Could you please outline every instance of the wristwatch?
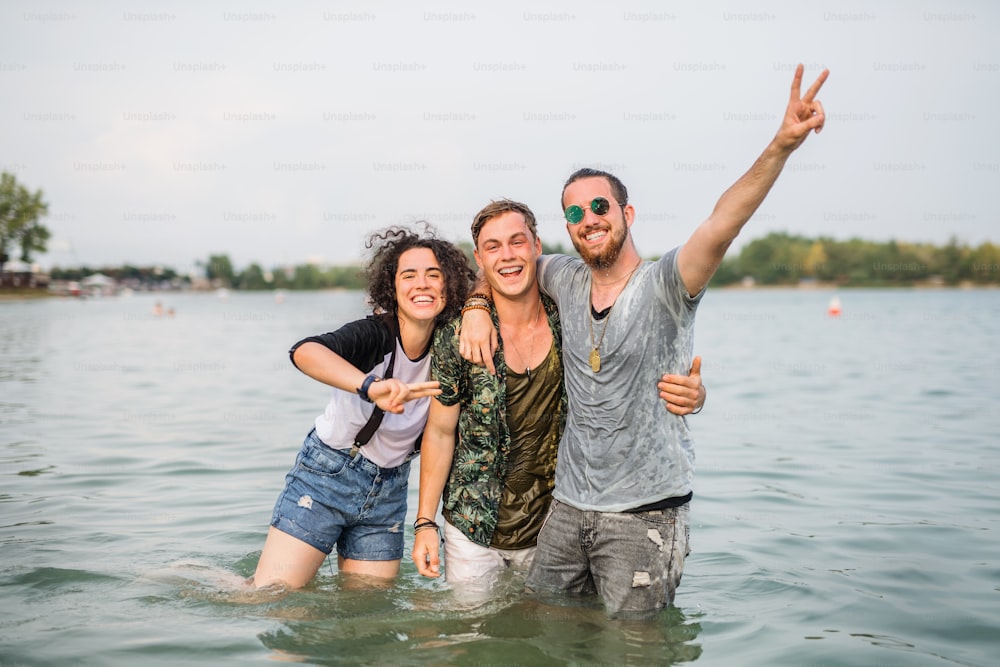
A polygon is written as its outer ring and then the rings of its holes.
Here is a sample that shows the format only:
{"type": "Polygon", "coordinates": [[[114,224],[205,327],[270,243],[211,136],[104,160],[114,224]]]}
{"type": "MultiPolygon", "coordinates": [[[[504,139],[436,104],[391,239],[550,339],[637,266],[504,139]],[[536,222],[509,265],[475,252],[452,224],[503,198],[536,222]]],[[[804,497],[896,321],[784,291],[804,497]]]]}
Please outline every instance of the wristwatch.
{"type": "Polygon", "coordinates": [[[382,381],[380,377],[373,375],[368,375],[363,381],[360,387],[356,390],[358,395],[366,402],[372,403],[373,401],[369,396],[368,392],[372,383],[382,381]]]}

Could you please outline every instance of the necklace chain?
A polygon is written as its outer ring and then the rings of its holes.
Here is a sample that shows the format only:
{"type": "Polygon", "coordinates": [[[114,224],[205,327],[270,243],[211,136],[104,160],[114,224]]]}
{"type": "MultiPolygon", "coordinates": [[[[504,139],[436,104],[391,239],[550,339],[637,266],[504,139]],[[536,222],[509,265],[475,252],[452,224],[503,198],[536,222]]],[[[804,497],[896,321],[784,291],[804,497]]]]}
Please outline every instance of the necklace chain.
{"type": "Polygon", "coordinates": [[[526,358],[515,342],[515,336],[510,336],[510,343],[521,359],[524,363],[525,367],[525,373],[529,383],[531,380],[531,370],[530,366],[531,356],[533,353],[535,336],[537,324],[542,308],[542,303],[539,298],[538,307],[532,322],[531,335],[529,345],[529,356],[526,358]]]}
{"type": "MultiPolygon", "coordinates": [[[[600,347],[603,341],[609,325],[614,306],[617,300],[617,295],[615,301],[609,306],[607,314],[604,319],[604,325],[601,330],[599,338],[595,341],[594,336],[593,315],[588,312],[588,319],[590,339],[592,349],[589,355],[589,362],[592,370],[595,374],[600,371],[601,365],[600,347]]],[[[628,282],[642,263],[641,257],[636,265],[625,278],[625,286],[622,291],[627,287],[628,282]]],[[[605,285],[611,285],[621,281],[620,279],[605,285]]]]}

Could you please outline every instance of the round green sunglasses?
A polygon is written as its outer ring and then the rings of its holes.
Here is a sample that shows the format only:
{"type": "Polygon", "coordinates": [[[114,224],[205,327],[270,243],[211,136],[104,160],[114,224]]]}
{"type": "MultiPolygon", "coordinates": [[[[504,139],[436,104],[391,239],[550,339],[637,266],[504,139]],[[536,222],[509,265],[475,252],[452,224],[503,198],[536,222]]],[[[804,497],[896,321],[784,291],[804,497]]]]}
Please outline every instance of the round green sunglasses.
{"type": "MultiPolygon", "coordinates": [[[[569,224],[577,224],[581,222],[585,216],[585,211],[583,207],[576,205],[571,205],[565,209],[564,214],[566,219],[569,224]]],[[[590,202],[589,207],[596,215],[601,216],[607,214],[610,209],[611,204],[608,199],[601,197],[596,197],[590,202]]],[[[622,204],[616,202],[620,206],[624,208],[622,204]]]]}

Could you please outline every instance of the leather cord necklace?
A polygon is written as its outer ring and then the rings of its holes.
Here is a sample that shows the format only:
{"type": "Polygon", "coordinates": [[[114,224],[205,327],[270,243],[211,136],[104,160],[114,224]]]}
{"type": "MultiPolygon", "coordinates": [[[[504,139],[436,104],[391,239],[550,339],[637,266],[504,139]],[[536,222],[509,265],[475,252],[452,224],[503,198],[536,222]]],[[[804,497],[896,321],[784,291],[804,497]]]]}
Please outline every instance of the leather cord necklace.
{"type": "Polygon", "coordinates": [[[532,326],[532,331],[529,344],[529,356],[525,357],[515,342],[515,336],[510,336],[510,343],[514,349],[521,358],[525,365],[525,373],[530,384],[531,378],[531,373],[530,362],[533,352],[535,336],[537,324],[542,308],[542,301],[539,299],[538,307],[536,311],[532,326]]]}

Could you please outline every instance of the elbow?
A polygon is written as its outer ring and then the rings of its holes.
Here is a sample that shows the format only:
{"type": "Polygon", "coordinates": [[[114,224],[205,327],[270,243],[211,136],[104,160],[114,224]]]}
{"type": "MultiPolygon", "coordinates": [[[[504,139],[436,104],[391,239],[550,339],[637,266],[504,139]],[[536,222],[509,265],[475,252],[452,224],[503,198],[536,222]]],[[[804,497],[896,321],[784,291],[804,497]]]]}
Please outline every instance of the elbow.
{"type": "Polygon", "coordinates": [[[317,353],[327,351],[327,349],[322,345],[313,341],[306,340],[300,342],[293,346],[289,353],[290,359],[293,365],[299,370],[308,374],[306,370],[315,360],[318,360],[317,353]]]}
{"type": "Polygon", "coordinates": [[[455,430],[436,426],[429,424],[425,430],[421,448],[425,453],[429,449],[436,453],[445,452],[451,452],[455,446],[456,436],[455,430]]]}
{"type": "Polygon", "coordinates": [[[301,371],[300,363],[301,359],[300,353],[302,348],[301,344],[297,344],[289,350],[289,358],[293,366],[297,369],[301,371]]]}

